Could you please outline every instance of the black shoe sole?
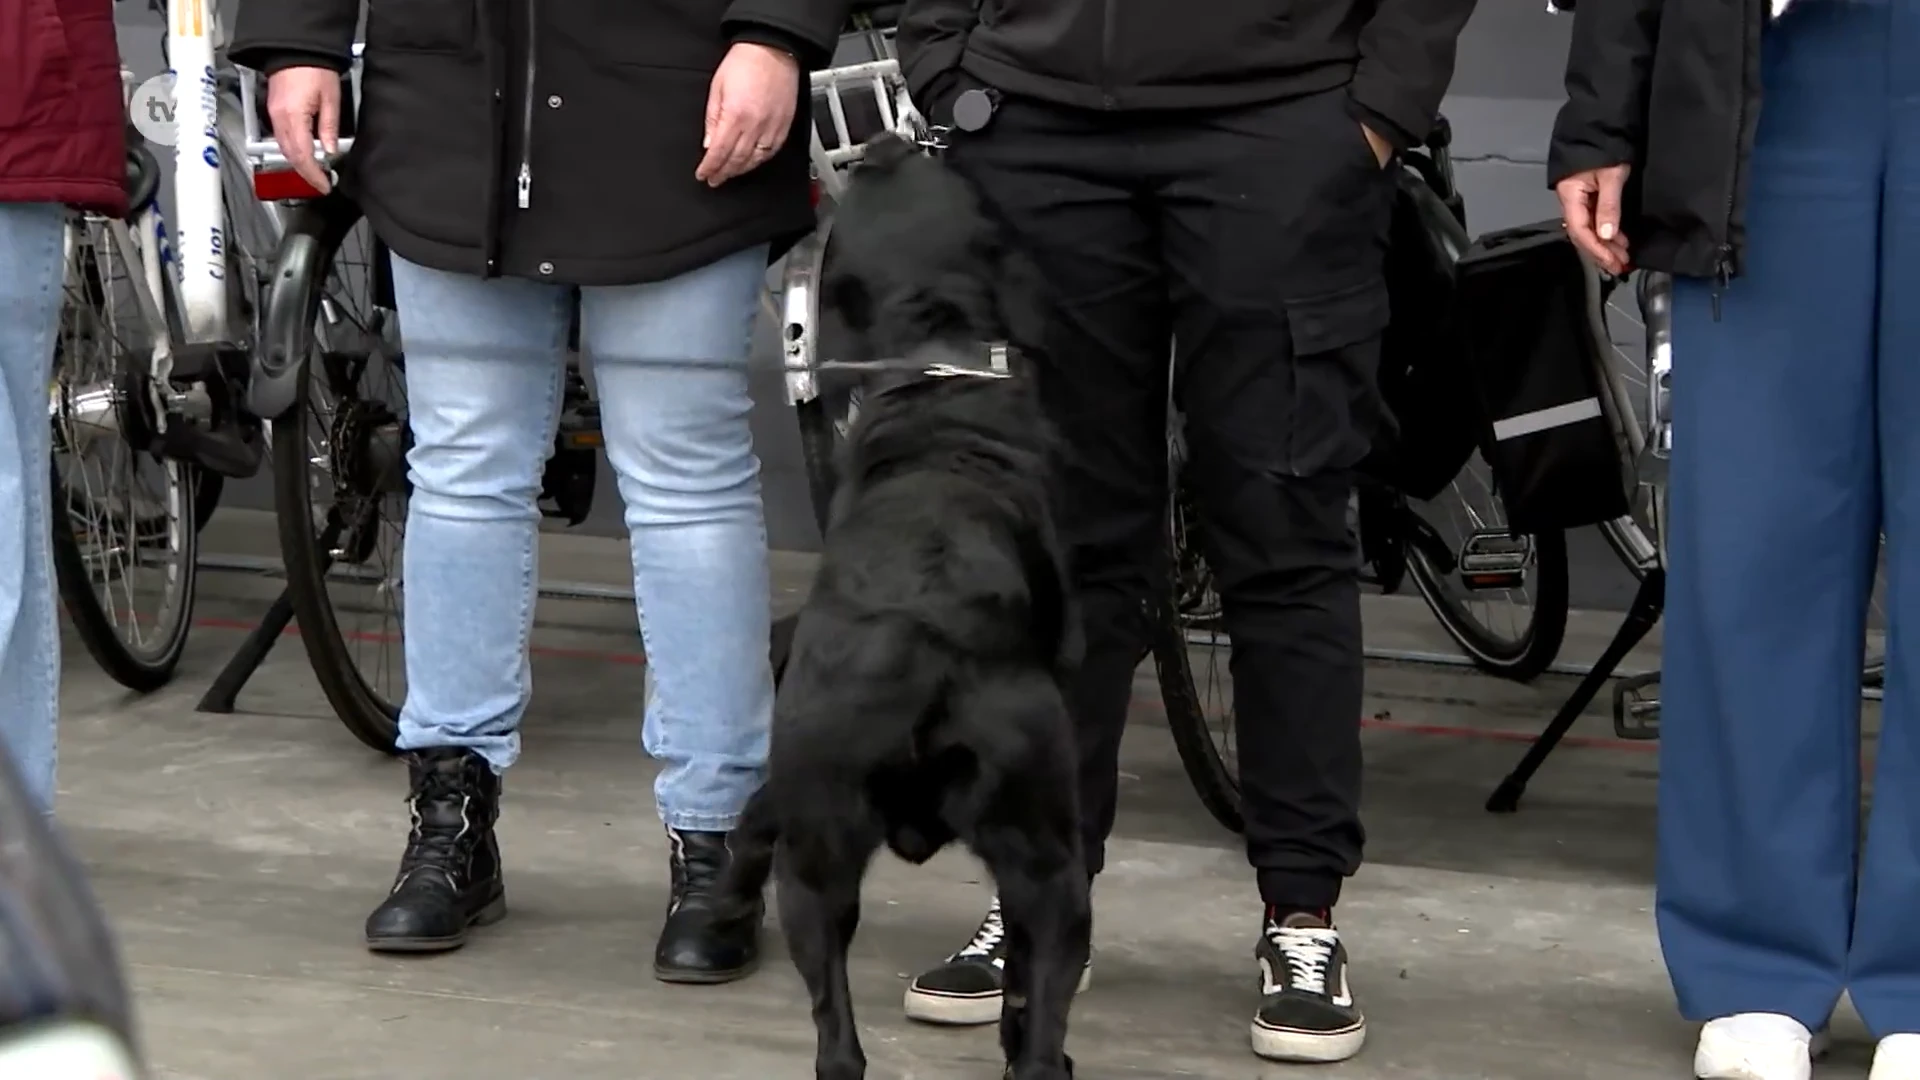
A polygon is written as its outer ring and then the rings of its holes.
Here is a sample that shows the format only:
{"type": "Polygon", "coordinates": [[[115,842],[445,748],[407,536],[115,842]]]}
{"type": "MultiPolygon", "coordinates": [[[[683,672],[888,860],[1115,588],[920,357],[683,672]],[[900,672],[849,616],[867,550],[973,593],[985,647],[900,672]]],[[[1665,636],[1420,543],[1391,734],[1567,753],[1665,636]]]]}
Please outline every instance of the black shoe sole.
{"type": "Polygon", "coordinates": [[[376,953],[394,953],[417,954],[454,951],[467,943],[470,928],[488,926],[503,920],[508,912],[503,894],[482,907],[472,916],[467,925],[455,934],[443,937],[381,936],[368,935],[365,942],[369,950],[376,953]]]}
{"type": "Polygon", "coordinates": [[[652,970],[657,981],[672,984],[699,985],[717,985],[741,980],[753,974],[760,965],[760,956],[756,956],[743,966],[734,969],[720,970],[673,968],[655,964],[652,970]]]}

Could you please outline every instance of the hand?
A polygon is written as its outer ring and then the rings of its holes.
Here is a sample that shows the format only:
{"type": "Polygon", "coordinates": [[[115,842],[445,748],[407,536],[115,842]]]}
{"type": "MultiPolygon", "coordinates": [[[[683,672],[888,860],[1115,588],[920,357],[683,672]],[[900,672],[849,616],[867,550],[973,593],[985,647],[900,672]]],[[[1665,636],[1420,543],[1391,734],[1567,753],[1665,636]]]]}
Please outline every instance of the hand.
{"type": "Polygon", "coordinates": [[[1628,240],[1620,228],[1622,193],[1630,171],[1630,165],[1621,164],[1576,173],[1560,181],[1555,189],[1561,203],[1564,226],[1576,246],[1604,271],[1615,276],[1625,273],[1630,266],[1628,240]]]}
{"type": "Polygon", "coordinates": [[[276,142],[282,154],[302,178],[322,194],[332,189],[328,171],[315,157],[312,147],[316,136],[328,156],[337,153],[341,100],[340,74],[324,67],[303,66],[285,68],[271,75],[268,81],[268,110],[276,142]]]}
{"type": "Polygon", "coordinates": [[[705,119],[704,156],[696,170],[696,178],[713,188],[750,171],[770,159],[783,146],[792,124],[798,96],[799,67],[794,57],[774,47],[743,42],[734,44],[718,66],[711,84],[705,119]]]}
{"type": "Polygon", "coordinates": [[[1385,168],[1394,153],[1393,145],[1366,124],[1361,123],[1361,130],[1374,154],[1380,167],[1385,168]]]}

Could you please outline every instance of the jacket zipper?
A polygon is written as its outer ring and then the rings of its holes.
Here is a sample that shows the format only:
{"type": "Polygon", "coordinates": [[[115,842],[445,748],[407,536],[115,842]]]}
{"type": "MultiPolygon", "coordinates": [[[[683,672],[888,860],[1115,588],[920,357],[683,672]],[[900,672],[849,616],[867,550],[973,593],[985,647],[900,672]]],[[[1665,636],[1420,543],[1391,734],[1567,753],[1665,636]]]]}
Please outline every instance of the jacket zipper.
{"type": "MultiPolygon", "coordinates": [[[[490,47],[486,49],[486,66],[490,83],[490,138],[488,144],[485,180],[484,277],[494,277],[497,271],[501,244],[501,228],[499,206],[502,196],[497,181],[498,171],[505,153],[506,129],[504,122],[506,81],[504,75],[505,54],[490,47]]],[[[475,0],[474,4],[483,42],[494,41],[491,5],[475,0]]]]}
{"type": "Polygon", "coordinates": [[[1100,65],[1098,75],[1102,108],[1110,110],[1117,107],[1109,83],[1116,32],[1117,0],[1105,0],[1103,7],[1100,65]]]}
{"type": "Polygon", "coordinates": [[[526,51],[524,72],[521,157],[516,182],[517,204],[520,209],[528,209],[530,205],[532,178],[530,161],[534,111],[534,100],[537,69],[537,0],[526,0],[526,51]]]}
{"type": "MultiPolygon", "coordinates": [[[[1743,26],[1740,55],[1740,85],[1735,117],[1732,166],[1724,202],[1723,234],[1718,248],[1713,287],[1710,294],[1711,314],[1714,322],[1720,322],[1722,313],[1722,297],[1733,276],[1733,249],[1731,235],[1741,163],[1740,156],[1748,100],[1747,85],[1748,26],[1743,26]]],[[[1743,19],[1750,17],[1751,3],[1742,3],[1743,19]]]]}

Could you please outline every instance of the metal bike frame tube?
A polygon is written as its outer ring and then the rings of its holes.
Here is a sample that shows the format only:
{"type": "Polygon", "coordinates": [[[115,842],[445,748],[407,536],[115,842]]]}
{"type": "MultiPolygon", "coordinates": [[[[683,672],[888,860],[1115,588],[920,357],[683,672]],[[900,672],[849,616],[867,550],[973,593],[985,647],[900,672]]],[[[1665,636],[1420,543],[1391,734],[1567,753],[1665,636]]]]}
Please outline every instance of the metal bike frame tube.
{"type": "Polygon", "coordinates": [[[215,58],[218,12],[213,0],[168,0],[168,53],[174,74],[176,245],[181,268],[181,317],[188,342],[220,341],[226,339],[226,231],[221,194],[221,145],[218,110],[220,96],[215,58]]]}

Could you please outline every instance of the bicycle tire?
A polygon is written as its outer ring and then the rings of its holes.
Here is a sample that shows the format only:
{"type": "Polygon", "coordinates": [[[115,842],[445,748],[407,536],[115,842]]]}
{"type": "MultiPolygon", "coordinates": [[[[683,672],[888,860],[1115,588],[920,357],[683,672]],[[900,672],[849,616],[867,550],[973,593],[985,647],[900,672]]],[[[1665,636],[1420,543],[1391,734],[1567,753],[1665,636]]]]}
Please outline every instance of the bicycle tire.
{"type": "Polygon", "coordinates": [[[57,591],[63,606],[86,652],[113,681],[136,693],[149,693],[168,685],[176,671],[189,636],[197,594],[198,529],[181,529],[181,599],[175,610],[179,615],[165,629],[162,647],[145,656],[136,653],[120,635],[92,585],[83,554],[61,497],[65,487],[55,462],[50,475],[54,495],[50,544],[57,591]]]}
{"type": "MultiPolygon", "coordinates": [[[[177,669],[190,633],[197,594],[198,527],[180,529],[166,588],[173,595],[146,628],[155,644],[142,648],[127,640],[97,588],[76,532],[75,505],[95,506],[87,492],[70,491],[60,469],[59,456],[62,452],[85,454],[66,445],[57,415],[48,421],[54,426],[54,451],[49,460],[49,544],[57,594],[86,652],[111,679],[136,693],[149,693],[168,685],[177,669]]],[[[73,245],[73,258],[80,260],[81,289],[88,301],[111,307],[108,283],[103,282],[96,246],[91,235],[73,245]]],[[[68,317],[76,298],[69,288],[62,302],[62,313],[53,378],[65,383],[76,368],[70,345],[81,336],[68,317]]],[[[187,505],[167,510],[170,519],[177,508],[197,517],[196,499],[201,470],[183,462],[160,462],[167,475],[165,500],[171,504],[183,484],[197,493],[186,498],[187,505]]],[[[122,514],[130,533],[107,544],[109,549],[141,550],[144,530],[135,514],[122,514]]],[[[114,515],[108,511],[98,518],[90,508],[85,515],[91,525],[111,525],[114,515]]],[[[115,346],[111,377],[118,380],[126,359],[115,346]]],[[[126,447],[136,461],[145,456],[126,447]]]]}
{"type": "Polygon", "coordinates": [[[1445,631],[1478,669],[1510,681],[1527,683],[1546,671],[1556,659],[1563,643],[1569,612],[1569,566],[1564,532],[1554,531],[1533,535],[1534,555],[1531,577],[1535,592],[1526,631],[1507,640],[1479,620],[1447,586],[1443,575],[1417,543],[1409,545],[1408,570],[1416,588],[1445,631]]]}
{"type": "MultiPolygon", "coordinates": [[[[1189,610],[1213,592],[1212,571],[1192,537],[1196,523],[1182,516],[1192,503],[1184,477],[1184,454],[1178,434],[1171,434],[1169,444],[1170,474],[1176,483],[1165,520],[1169,559],[1168,586],[1148,611],[1154,623],[1147,652],[1153,657],[1164,709],[1178,757],[1203,807],[1224,827],[1235,834],[1245,830],[1237,767],[1228,763],[1213,733],[1194,678],[1188,632],[1192,617],[1189,610]]],[[[1224,637],[1223,628],[1210,631],[1224,637]]]]}
{"type": "MultiPolygon", "coordinates": [[[[332,545],[340,538],[338,526],[316,515],[308,437],[313,418],[309,405],[316,380],[325,376],[312,361],[319,347],[316,328],[329,271],[361,216],[358,207],[337,194],[306,204],[291,214],[272,276],[265,323],[265,343],[302,363],[292,408],[275,422],[273,460],[274,493],[288,596],[311,669],[337,719],[361,744],[387,755],[397,754],[399,706],[370,685],[351,655],[328,586],[332,545]]],[[[382,253],[376,244],[373,252],[376,262],[382,253]]]]}
{"type": "Polygon", "coordinates": [[[1168,598],[1161,601],[1151,651],[1173,742],[1182,765],[1202,805],[1220,825],[1237,834],[1245,830],[1239,779],[1223,757],[1211,733],[1195,688],[1185,627],[1177,608],[1168,598]]]}
{"type": "Polygon", "coordinates": [[[818,396],[798,403],[795,408],[812,509],[818,527],[823,537],[826,531],[835,487],[834,460],[841,438],[837,429],[838,425],[826,399],[818,396]]]}

